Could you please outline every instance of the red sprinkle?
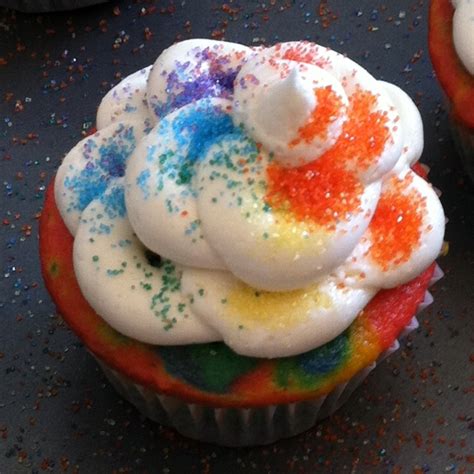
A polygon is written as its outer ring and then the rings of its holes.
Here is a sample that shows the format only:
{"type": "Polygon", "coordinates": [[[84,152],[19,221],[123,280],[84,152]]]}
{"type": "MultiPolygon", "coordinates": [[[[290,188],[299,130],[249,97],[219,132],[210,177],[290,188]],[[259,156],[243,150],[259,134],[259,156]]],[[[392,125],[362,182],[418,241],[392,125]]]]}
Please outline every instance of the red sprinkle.
{"type": "MultiPolygon", "coordinates": [[[[282,57],[282,59],[291,60],[305,63],[314,65],[323,68],[323,70],[326,64],[327,66],[328,60],[318,55],[318,48],[314,48],[312,44],[303,42],[296,45],[288,47],[285,47],[282,57]]],[[[282,48],[282,43],[275,45],[275,49],[278,53],[282,48]]]]}

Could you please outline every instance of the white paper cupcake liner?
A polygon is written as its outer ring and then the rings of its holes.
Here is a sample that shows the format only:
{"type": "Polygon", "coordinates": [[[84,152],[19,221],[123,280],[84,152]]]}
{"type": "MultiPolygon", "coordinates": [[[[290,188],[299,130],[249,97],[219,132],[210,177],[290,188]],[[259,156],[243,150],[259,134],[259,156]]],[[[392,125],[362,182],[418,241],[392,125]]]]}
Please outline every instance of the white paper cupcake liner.
{"type": "MultiPolygon", "coordinates": [[[[244,446],[268,444],[278,440],[299,434],[311,428],[320,420],[332,414],[345,403],[353,392],[365,379],[377,364],[400,348],[399,340],[395,340],[391,347],[382,353],[376,361],[359,372],[348,381],[335,387],[328,395],[319,397],[314,400],[252,408],[217,408],[185,402],[175,397],[160,394],[136,383],[130,378],[119,373],[97,358],[98,362],[108,379],[118,392],[145,416],[159,423],[173,428],[183,435],[198,440],[226,446],[244,446]]],[[[401,333],[399,339],[407,335],[418,327],[418,320],[414,317],[401,333]]],[[[427,290],[424,300],[419,306],[417,312],[422,311],[434,301],[431,295],[427,290]]],[[[443,276],[442,270],[437,266],[430,283],[433,284],[443,276]]]]}
{"type": "Polygon", "coordinates": [[[35,13],[57,11],[72,10],[106,2],[109,0],[0,0],[0,5],[9,8],[23,12],[30,13],[35,13]]]}

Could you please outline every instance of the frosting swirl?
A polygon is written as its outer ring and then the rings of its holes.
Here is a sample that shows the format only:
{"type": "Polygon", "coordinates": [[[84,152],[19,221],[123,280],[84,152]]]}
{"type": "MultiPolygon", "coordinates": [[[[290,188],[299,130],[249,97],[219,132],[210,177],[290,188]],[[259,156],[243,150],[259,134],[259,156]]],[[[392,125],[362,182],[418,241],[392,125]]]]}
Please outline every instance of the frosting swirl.
{"type": "Polygon", "coordinates": [[[453,17],[453,40],[455,49],[460,60],[471,75],[474,75],[474,2],[471,0],[451,0],[455,10],[453,17]]]}
{"type": "Polygon", "coordinates": [[[443,240],[444,214],[433,188],[409,169],[422,153],[423,141],[422,121],[412,100],[396,86],[376,80],[356,63],[333,51],[308,42],[292,42],[254,50],[241,45],[207,40],[188,40],[166,49],[153,66],[128,77],[106,95],[98,111],[98,132],[79,143],[66,157],[58,172],[55,188],[57,204],[68,228],[75,235],[74,252],[75,271],[83,293],[95,310],[116,329],[134,338],[154,344],[181,344],[223,340],[238,353],[261,357],[290,356],[322,345],[342,333],[379,289],[397,286],[415,277],[437,257],[443,240]]]}

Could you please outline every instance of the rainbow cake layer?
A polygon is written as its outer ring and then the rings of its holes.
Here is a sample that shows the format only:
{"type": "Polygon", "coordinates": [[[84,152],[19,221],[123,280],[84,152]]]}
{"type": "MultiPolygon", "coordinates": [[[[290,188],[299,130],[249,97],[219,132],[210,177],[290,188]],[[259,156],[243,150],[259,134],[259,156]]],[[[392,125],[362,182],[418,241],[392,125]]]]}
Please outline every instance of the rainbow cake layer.
{"type": "Polygon", "coordinates": [[[164,394],[175,396],[186,401],[225,407],[247,407],[291,402],[314,398],[329,393],[337,385],[348,380],[365,367],[376,361],[380,354],[390,347],[399,334],[412,318],[424,297],[435,268],[434,264],[414,280],[397,288],[379,292],[346,331],[325,345],[297,356],[273,359],[260,359],[238,355],[222,343],[215,343],[161,347],[144,344],[118,333],[98,316],[82,295],[74,274],[72,256],[73,238],[66,228],[55,204],[53,184],[48,190],[40,225],[40,245],[42,269],[46,284],[57,306],[59,312],[92,352],[111,367],[130,377],[138,383],[164,394]]]}

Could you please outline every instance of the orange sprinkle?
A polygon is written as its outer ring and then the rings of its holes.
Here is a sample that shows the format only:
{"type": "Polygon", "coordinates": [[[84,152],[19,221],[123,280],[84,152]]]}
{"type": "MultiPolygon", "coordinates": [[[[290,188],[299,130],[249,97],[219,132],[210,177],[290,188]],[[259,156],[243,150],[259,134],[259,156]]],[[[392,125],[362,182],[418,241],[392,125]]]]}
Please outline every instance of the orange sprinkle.
{"type": "Polygon", "coordinates": [[[391,264],[398,265],[408,261],[414,249],[418,247],[420,240],[423,217],[426,206],[425,200],[417,190],[413,189],[407,191],[407,187],[412,181],[412,176],[408,175],[403,180],[396,177],[391,177],[389,189],[382,194],[369,228],[372,244],[369,250],[369,255],[386,271],[391,264]]]}
{"type": "Polygon", "coordinates": [[[365,170],[378,159],[391,133],[386,126],[387,118],[382,113],[371,111],[376,103],[376,96],[366,91],[358,90],[349,99],[348,119],[343,126],[342,133],[333,147],[312,162],[300,167],[284,168],[274,164],[270,165],[267,170],[269,184],[266,199],[268,204],[275,207],[289,208],[298,220],[310,219],[331,230],[338,221],[347,220],[350,213],[359,212],[363,187],[353,169],[365,170]]]}
{"type": "Polygon", "coordinates": [[[366,170],[379,158],[390,136],[390,132],[387,126],[387,118],[382,112],[372,110],[376,104],[376,97],[368,91],[358,90],[349,98],[349,104],[348,119],[345,124],[341,136],[334,146],[328,153],[332,154],[335,161],[352,162],[361,170],[366,170]]]}
{"type": "Polygon", "coordinates": [[[346,220],[349,213],[356,212],[360,207],[363,186],[354,174],[345,169],[341,164],[334,164],[330,156],[326,154],[317,160],[300,167],[290,168],[285,168],[272,164],[267,169],[269,189],[266,198],[268,204],[273,207],[282,208],[290,208],[295,218],[302,221],[310,219],[330,230],[334,230],[335,224],[340,220],[346,220]]]}
{"type": "MultiPolygon", "coordinates": [[[[346,159],[353,161],[359,167],[366,169],[373,163],[374,159],[379,157],[390,135],[390,131],[387,125],[387,118],[383,113],[373,110],[376,105],[376,96],[367,91],[357,90],[349,99],[349,119],[346,123],[342,136],[334,150],[334,154],[344,153],[346,159]]],[[[324,68],[325,60],[317,55],[317,51],[303,45],[288,48],[283,55],[283,59],[292,60],[312,64],[324,68]]]]}
{"type": "Polygon", "coordinates": [[[317,104],[313,111],[307,123],[298,129],[298,137],[290,142],[290,147],[296,146],[302,141],[309,143],[316,137],[326,138],[329,126],[343,111],[341,98],[333,91],[331,85],[323,88],[316,88],[314,92],[317,104]]]}

